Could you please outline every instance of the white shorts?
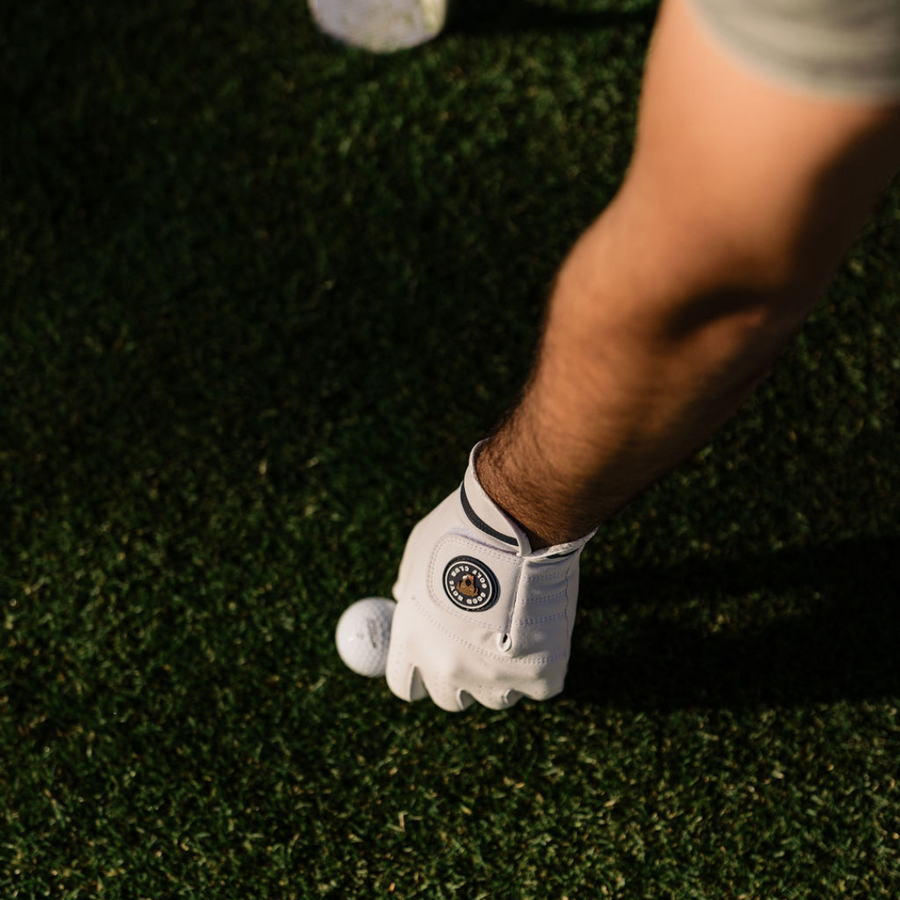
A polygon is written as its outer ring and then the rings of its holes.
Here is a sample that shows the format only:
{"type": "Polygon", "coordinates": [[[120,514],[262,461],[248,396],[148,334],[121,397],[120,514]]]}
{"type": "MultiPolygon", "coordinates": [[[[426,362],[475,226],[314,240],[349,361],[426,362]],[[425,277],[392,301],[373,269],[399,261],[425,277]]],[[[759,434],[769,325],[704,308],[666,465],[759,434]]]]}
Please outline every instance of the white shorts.
{"type": "Polygon", "coordinates": [[[900,0],[686,0],[697,14],[709,35],[737,61],[785,86],[820,95],[861,100],[900,100],[900,0]]]}

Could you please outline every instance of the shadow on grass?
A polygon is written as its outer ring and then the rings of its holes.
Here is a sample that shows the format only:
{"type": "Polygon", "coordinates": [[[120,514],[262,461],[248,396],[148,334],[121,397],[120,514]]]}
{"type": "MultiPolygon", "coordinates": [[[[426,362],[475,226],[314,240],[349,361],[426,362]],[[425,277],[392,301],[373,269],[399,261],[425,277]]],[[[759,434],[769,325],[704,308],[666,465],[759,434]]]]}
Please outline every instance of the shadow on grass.
{"type": "Polygon", "coordinates": [[[632,598],[654,598],[649,616],[629,616],[625,633],[612,628],[609,653],[603,649],[602,622],[598,627],[597,647],[578,646],[578,631],[565,693],[574,699],[630,708],[669,711],[693,706],[736,708],[761,704],[794,706],[841,700],[856,701],[900,694],[900,539],[858,539],[815,548],[738,561],[619,573],[602,580],[586,578],[581,593],[586,609],[616,606],[627,611],[632,598]],[[734,610],[734,598],[744,596],[745,626],[726,619],[715,632],[702,617],[714,620],[730,598],[727,609],[734,610]],[[695,605],[681,616],[671,614],[689,599],[706,601],[699,616],[695,605]],[[754,616],[753,593],[769,617],[754,616]]]}
{"type": "Polygon", "coordinates": [[[471,35],[510,34],[529,32],[571,32],[596,30],[639,22],[650,26],[654,22],[657,11],[655,6],[632,12],[615,11],[599,12],[568,12],[537,7],[525,0],[456,0],[452,1],[447,31],[471,35]]]}

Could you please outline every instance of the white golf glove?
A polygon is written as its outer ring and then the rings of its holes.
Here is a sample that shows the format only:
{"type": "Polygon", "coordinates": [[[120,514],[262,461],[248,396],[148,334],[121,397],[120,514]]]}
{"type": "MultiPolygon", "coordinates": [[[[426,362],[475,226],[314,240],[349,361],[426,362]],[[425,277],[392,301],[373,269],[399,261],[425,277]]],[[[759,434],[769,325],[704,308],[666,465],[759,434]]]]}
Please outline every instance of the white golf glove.
{"type": "Polygon", "coordinates": [[[405,549],[393,594],[398,603],[393,619],[386,675],[389,689],[403,700],[418,700],[428,695],[446,711],[464,711],[474,700],[493,709],[509,708],[523,696],[542,701],[562,691],[566,674],[578,592],[580,553],[594,532],[578,540],[532,552],[526,534],[485,493],[476,476],[474,462],[481,443],[473,449],[462,485],[414,527],[405,549]]]}

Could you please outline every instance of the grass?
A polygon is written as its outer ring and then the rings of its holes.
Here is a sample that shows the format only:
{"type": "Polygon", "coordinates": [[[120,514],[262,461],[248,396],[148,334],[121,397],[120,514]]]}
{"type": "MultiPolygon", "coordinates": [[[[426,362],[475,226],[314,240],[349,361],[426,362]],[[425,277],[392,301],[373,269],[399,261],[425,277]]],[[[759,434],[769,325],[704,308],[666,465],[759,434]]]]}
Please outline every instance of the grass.
{"type": "Polygon", "coordinates": [[[0,199],[0,500],[0,896],[72,898],[719,898],[894,897],[900,872],[900,754],[898,392],[900,388],[900,196],[895,182],[814,313],[765,383],[709,444],[605,526],[586,552],[576,645],[566,693],[552,702],[451,716],[426,703],[409,706],[341,667],[330,638],[340,611],[357,597],[389,592],[408,529],[459,481],[468,449],[507,406],[526,374],[548,285],[567,247],[615,193],[629,160],[643,62],[655,7],[651,2],[502,2],[462,12],[454,32],[416,51],[382,59],[335,46],[313,31],[303,3],[267,0],[220,3],[32,0],[0,11],[0,199]]]}

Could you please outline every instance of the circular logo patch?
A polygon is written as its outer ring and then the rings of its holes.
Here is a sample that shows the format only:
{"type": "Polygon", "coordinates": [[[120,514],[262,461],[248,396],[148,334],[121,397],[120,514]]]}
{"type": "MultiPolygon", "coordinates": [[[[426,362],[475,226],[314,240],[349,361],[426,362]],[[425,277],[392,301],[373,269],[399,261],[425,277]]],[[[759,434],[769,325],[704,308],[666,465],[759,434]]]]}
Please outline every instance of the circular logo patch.
{"type": "Polygon", "coordinates": [[[494,605],[498,599],[499,591],[494,574],[484,565],[473,558],[461,556],[450,561],[444,570],[443,583],[446,594],[457,607],[467,611],[483,611],[494,605]]]}

